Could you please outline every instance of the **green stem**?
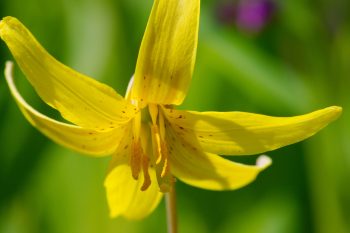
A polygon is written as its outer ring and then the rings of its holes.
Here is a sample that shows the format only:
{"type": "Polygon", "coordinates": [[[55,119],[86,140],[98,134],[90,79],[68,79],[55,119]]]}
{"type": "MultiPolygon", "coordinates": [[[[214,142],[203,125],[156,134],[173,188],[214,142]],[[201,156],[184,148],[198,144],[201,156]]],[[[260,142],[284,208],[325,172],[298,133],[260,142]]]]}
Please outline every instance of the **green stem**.
{"type": "Polygon", "coordinates": [[[172,186],[169,192],[165,194],[166,208],[167,221],[167,225],[168,233],[177,233],[177,221],[176,202],[176,198],[175,187],[174,182],[172,182],[172,186]]]}

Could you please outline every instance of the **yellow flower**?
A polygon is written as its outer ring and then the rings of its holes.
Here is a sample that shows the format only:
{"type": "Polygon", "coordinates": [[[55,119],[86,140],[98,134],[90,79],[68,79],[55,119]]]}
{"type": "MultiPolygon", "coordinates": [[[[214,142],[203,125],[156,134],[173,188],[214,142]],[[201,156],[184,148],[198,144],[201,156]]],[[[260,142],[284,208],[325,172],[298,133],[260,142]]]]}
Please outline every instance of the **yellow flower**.
{"type": "Polygon", "coordinates": [[[138,219],[150,214],[158,204],[163,194],[170,189],[175,177],[188,184],[201,188],[215,190],[232,190],[244,186],[253,181],[260,172],[270,165],[271,161],[267,156],[259,157],[256,165],[244,165],[227,160],[217,155],[244,155],[257,154],[276,149],[302,140],[313,135],[339,116],[342,108],[333,106],[304,115],[293,117],[273,117],[250,113],[238,112],[202,112],[175,110],[172,106],[181,104],[186,95],[191,79],[194,66],[197,44],[200,0],[155,0],[151,14],[141,46],[134,77],[126,97],[121,96],[108,86],[75,71],[55,60],[36,40],[24,25],[14,18],[6,17],[0,23],[0,35],[11,51],[20,68],[39,95],[47,104],[56,109],[72,124],[57,121],[38,112],[25,102],[15,87],[12,75],[12,63],[7,63],[5,74],[10,90],[22,112],[30,123],[53,141],[76,151],[94,156],[113,155],[105,182],[107,197],[112,217],[122,215],[128,218],[138,219]]]}

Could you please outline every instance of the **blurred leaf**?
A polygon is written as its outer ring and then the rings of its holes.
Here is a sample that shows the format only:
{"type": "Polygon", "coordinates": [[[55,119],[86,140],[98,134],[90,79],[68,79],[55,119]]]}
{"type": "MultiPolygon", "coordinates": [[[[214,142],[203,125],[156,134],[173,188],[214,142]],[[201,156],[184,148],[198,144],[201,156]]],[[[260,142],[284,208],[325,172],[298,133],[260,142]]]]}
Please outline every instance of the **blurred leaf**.
{"type": "Polygon", "coordinates": [[[205,64],[214,69],[217,73],[225,75],[232,83],[240,89],[245,91],[246,94],[258,104],[270,109],[282,108],[293,112],[305,110],[310,106],[311,96],[305,84],[297,73],[276,60],[263,53],[259,48],[254,46],[251,42],[232,32],[229,34],[222,30],[214,30],[213,22],[209,21],[210,17],[206,17],[205,25],[200,38],[199,49],[203,55],[203,59],[206,59],[205,64]]]}
{"type": "Polygon", "coordinates": [[[229,233],[233,232],[238,233],[285,233],[290,233],[301,232],[296,223],[298,219],[298,209],[297,204],[292,197],[287,195],[286,193],[282,194],[272,193],[260,201],[253,203],[247,207],[246,211],[237,215],[236,213],[235,218],[227,221],[227,225],[222,227],[221,233],[229,233]]]}

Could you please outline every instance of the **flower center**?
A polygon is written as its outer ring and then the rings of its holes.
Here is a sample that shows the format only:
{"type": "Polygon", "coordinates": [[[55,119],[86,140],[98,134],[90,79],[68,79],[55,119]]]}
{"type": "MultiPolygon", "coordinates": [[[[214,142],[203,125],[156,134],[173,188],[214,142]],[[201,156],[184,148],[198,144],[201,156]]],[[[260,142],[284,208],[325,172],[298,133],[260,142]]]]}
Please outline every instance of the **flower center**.
{"type": "Polygon", "coordinates": [[[163,113],[159,110],[159,106],[154,104],[149,104],[148,109],[144,108],[135,118],[133,124],[133,138],[130,162],[131,169],[133,178],[138,180],[140,172],[143,171],[144,182],[141,188],[142,191],[147,190],[151,183],[149,172],[149,169],[154,169],[156,174],[158,184],[161,192],[170,192],[171,182],[175,182],[170,172],[168,156],[169,158],[168,146],[166,142],[166,132],[163,113]]]}

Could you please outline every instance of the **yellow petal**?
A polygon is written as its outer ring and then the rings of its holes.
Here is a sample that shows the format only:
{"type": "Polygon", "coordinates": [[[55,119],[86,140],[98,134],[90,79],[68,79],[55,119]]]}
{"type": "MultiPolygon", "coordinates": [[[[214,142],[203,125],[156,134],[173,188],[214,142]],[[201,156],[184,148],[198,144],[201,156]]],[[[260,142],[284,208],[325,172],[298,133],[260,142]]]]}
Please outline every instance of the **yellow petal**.
{"type": "Polygon", "coordinates": [[[5,17],[0,23],[0,36],[6,43],[20,67],[41,98],[48,104],[60,112],[64,118],[80,126],[101,131],[108,130],[110,125],[120,125],[130,120],[136,110],[111,88],[77,72],[62,64],[53,58],[36,40],[26,27],[15,18],[9,17],[5,17]]]}
{"type": "MultiPolygon", "coordinates": [[[[196,134],[195,140],[199,142],[204,151],[224,155],[248,155],[261,153],[272,150],[301,141],[313,135],[341,115],[342,107],[333,106],[303,115],[291,117],[274,117],[250,113],[240,112],[205,112],[183,111],[164,109],[166,115],[170,122],[174,124],[177,131],[186,131],[196,134]]],[[[185,133],[183,137],[187,137],[185,133]]]]}
{"type": "Polygon", "coordinates": [[[76,126],[59,122],[44,115],[38,112],[27,103],[25,101],[16,88],[12,75],[12,71],[13,63],[7,61],[5,72],[5,76],[11,92],[17,103],[20,109],[29,122],[45,135],[57,143],[74,150],[82,153],[96,156],[107,155],[113,153],[117,147],[123,135],[125,126],[121,126],[113,131],[104,132],[100,132],[83,128],[76,126]]]}
{"type": "Polygon", "coordinates": [[[143,106],[147,103],[166,104],[181,104],[187,92],[191,79],[194,67],[197,44],[199,19],[200,0],[155,0],[143,39],[138,57],[134,80],[134,84],[131,98],[139,101],[140,105],[143,106]]]}
{"type": "Polygon", "coordinates": [[[105,185],[110,212],[111,217],[123,216],[130,219],[140,219],[145,217],[151,213],[158,205],[162,197],[162,193],[160,193],[154,169],[148,168],[151,181],[150,186],[144,191],[140,191],[144,183],[144,174],[140,174],[138,180],[133,179],[129,163],[130,161],[130,149],[132,141],[131,128],[129,131],[125,133],[123,138],[112,160],[109,171],[104,184],[105,185]]]}
{"type": "Polygon", "coordinates": [[[190,185],[205,189],[216,190],[231,190],[240,188],[254,181],[259,172],[263,170],[271,164],[270,158],[266,156],[259,157],[255,166],[251,165],[245,165],[233,162],[211,153],[206,153],[200,150],[200,148],[195,145],[189,143],[175,133],[172,129],[168,128],[167,133],[169,139],[170,155],[169,159],[172,173],[178,178],[184,182],[190,185]]]}

